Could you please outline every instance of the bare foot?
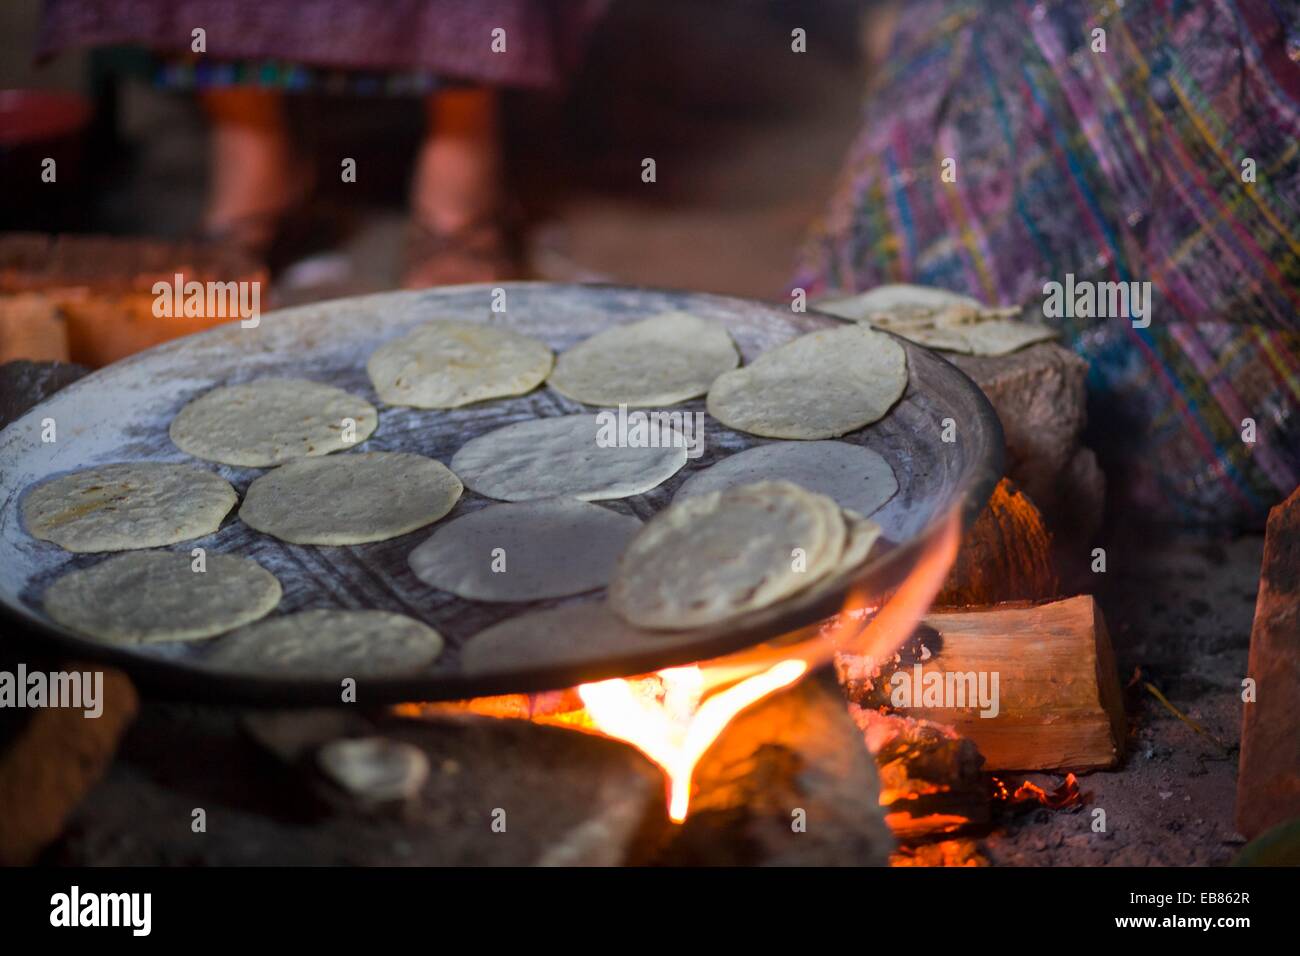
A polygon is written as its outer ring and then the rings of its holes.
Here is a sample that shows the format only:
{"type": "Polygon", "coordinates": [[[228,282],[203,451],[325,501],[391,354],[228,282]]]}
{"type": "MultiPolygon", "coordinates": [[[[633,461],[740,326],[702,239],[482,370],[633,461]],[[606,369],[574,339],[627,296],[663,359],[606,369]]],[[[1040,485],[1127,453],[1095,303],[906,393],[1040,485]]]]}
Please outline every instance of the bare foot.
{"type": "Polygon", "coordinates": [[[305,196],[310,186],[296,158],[286,127],[281,98],[278,92],[245,87],[232,87],[204,92],[203,101],[212,122],[211,139],[211,181],[203,225],[204,233],[232,241],[255,252],[264,253],[273,239],[282,214],[305,196]]]}

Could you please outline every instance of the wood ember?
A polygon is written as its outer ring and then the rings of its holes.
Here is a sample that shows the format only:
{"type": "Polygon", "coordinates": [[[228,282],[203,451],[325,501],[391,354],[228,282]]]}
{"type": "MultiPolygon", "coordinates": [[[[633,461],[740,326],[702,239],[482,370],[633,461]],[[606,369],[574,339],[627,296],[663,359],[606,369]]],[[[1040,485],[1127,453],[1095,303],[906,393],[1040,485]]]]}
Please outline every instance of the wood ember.
{"type": "Polygon", "coordinates": [[[630,859],[632,863],[678,865],[886,865],[894,843],[879,805],[879,786],[875,765],[838,691],[825,674],[808,677],[796,686],[777,693],[737,716],[705,755],[697,769],[690,813],[680,827],[667,823],[662,806],[657,807],[630,859]]]}
{"type": "Polygon", "coordinates": [[[68,819],[112,762],[122,736],[137,712],[137,696],[129,679],[119,671],[82,664],[63,664],[58,671],[103,670],[102,715],[90,720],[80,708],[52,707],[37,709],[0,754],[0,866],[27,865],[34,863],[44,848],[60,836],[68,819]]]}
{"type": "Polygon", "coordinates": [[[1300,817],[1300,736],[1295,729],[1300,707],[1300,489],[1295,490],[1288,499],[1271,510],[1267,524],[1260,584],[1251,634],[1248,674],[1255,682],[1255,701],[1243,703],[1242,739],[1237,792],[1236,828],[1250,838],[1281,822],[1300,817]]]}
{"type": "Polygon", "coordinates": [[[1036,506],[1006,478],[994,490],[986,507],[963,538],[956,560],[942,589],[934,602],[936,606],[988,605],[1008,601],[1044,599],[1059,596],[1059,581],[1052,554],[1051,537],[1036,506]]]}
{"type": "Polygon", "coordinates": [[[974,743],[959,736],[952,728],[928,721],[882,713],[850,704],[850,712],[863,734],[868,749],[875,756],[881,780],[881,803],[890,829],[900,841],[913,841],[985,826],[991,818],[991,794],[989,777],[982,771],[984,760],[974,743]]]}
{"type": "Polygon", "coordinates": [[[891,866],[896,867],[923,866],[923,867],[982,867],[990,865],[989,861],[983,854],[976,840],[965,838],[959,838],[912,846],[901,847],[891,858],[891,866]]]}
{"type": "Polygon", "coordinates": [[[1125,723],[1117,672],[1107,630],[1099,608],[1089,595],[1038,605],[1010,605],[964,611],[940,611],[927,616],[916,634],[892,660],[879,662],[846,653],[837,656],[837,668],[850,700],[868,709],[883,708],[948,725],[977,745],[991,770],[1099,769],[1115,766],[1122,753],[1125,723]]]}

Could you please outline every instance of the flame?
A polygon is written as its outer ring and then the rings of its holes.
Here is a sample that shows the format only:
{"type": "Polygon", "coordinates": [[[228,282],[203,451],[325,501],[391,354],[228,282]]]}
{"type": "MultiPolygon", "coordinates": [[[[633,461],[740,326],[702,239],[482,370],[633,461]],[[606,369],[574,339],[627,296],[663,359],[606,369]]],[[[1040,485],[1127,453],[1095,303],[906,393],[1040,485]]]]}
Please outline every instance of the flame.
{"type": "Polygon", "coordinates": [[[699,665],[658,670],[653,678],[636,680],[615,679],[579,685],[578,692],[595,727],[606,735],[636,747],[665,771],[669,787],[669,818],[676,823],[684,822],[688,811],[693,771],[701,757],[737,713],[772,693],[797,681],[809,669],[806,661],[789,658],[701,700],[706,678],[699,665]]]}
{"type": "Polygon", "coordinates": [[[693,773],[701,758],[737,714],[764,698],[798,681],[806,673],[828,662],[838,649],[882,659],[895,653],[930,606],[955,558],[960,537],[960,509],[956,508],[929,529],[914,570],[881,605],[861,591],[852,591],[840,613],[826,622],[810,626],[734,654],[688,666],[666,668],[648,675],[586,683],[571,691],[540,695],[509,695],[449,703],[413,703],[398,705],[394,712],[411,718],[469,712],[489,716],[519,718],[614,738],[635,747],[666,773],[671,821],[683,823],[689,809],[693,773]]]}

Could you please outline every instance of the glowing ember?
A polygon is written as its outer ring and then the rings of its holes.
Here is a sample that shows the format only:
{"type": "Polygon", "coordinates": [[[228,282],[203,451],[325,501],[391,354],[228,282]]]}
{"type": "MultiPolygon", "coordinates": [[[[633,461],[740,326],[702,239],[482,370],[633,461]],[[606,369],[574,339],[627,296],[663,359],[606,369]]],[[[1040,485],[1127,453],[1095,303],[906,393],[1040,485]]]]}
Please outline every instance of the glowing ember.
{"type": "Polygon", "coordinates": [[[705,673],[697,666],[663,669],[651,677],[631,681],[616,679],[580,685],[578,692],[596,729],[608,736],[631,744],[660,766],[669,780],[669,817],[680,824],[687,816],[693,772],[700,758],[735,715],[757,701],[798,680],[809,667],[804,660],[785,660],[707,697],[705,673]]]}

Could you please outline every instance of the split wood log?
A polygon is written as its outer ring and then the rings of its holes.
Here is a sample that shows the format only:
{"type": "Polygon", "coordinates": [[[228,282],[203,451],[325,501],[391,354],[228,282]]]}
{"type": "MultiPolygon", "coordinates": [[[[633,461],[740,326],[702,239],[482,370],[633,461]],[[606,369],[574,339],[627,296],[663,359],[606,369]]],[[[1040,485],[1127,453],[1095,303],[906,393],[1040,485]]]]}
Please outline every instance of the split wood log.
{"type": "Polygon", "coordinates": [[[1115,766],[1122,754],[1125,720],[1116,665],[1102,614],[1091,596],[1080,596],[1041,605],[1003,605],[989,608],[932,613],[895,658],[880,664],[865,657],[840,654],[836,664],[850,700],[865,708],[879,708],[947,725],[976,744],[990,770],[1088,770],[1115,766]]]}
{"type": "Polygon", "coordinates": [[[936,607],[996,604],[1007,601],[1040,600],[1059,596],[1059,581],[1051,549],[1051,537],[1037,507],[1009,480],[1004,478],[994,490],[986,507],[963,538],[957,556],[941,591],[934,601],[936,607]]]}
{"type": "Polygon", "coordinates": [[[1277,824],[1300,817],[1300,733],[1296,733],[1300,710],[1300,489],[1295,490],[1287,500],[1271,509],[1267,524],[1261,578],[1251,636],[1248,675],[1254,682],[1254,697],[1243,704],[1242,739],[1237,792],[1236,827],[1243,834],[1251,838],[1277,824]]]}
{"type": "Polygon", "coordinates": [[[823,672],[777,693],[738,715],[703,757],[697,769],[689,814],[681,826],[667,823],[662,806],[656,810],[631,858],[631,863],[679,865],[806,865],[839,866],[887,865],[894,842],[879,803],[879,784],[875,764],[829,673],[823,672]]]}

